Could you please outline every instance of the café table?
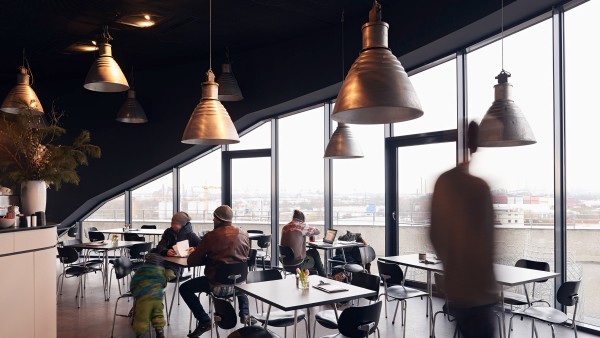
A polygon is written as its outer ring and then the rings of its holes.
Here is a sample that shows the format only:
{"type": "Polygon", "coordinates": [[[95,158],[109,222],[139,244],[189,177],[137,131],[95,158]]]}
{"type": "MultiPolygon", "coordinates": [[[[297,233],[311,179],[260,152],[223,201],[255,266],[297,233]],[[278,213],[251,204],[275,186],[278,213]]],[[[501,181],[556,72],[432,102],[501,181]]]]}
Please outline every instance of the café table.
{"type": "Polygon", "coordinates": [[[347,260],[345,254],[345,250],[341,250],[343,260],[341,261],[330,259],[328,252],[337,249],[342,249],[356,247],[361,247],[365,245],[365,244],[361,242],[351,241],[344,241],[336,240],[333,244],[325,243],[321,239],[316,241],[308,242],[306,244],[307,247],[325,251],[324,252],[324,263],[327,270],[327,275],[331,275],[332,268],[331,264],[336,262],[340,263],[347,264],[347,260]]]}
{"type": "Polygon", "coordinates": [[[116,234],[121,235],[121,239],[124,240],[124,234],[130,234],[128,233],[139,235],[144,235],[153,236],[153,243],[156,243],[155,239],[160,236],[164,233],[165,229],[144,229],[140,228],[130,229],[124,231],[123,228],[113,228],[109,229],[96,230],[96,232],[107,234],[116,234]]]}
{"type": "Polygon", "coordinates": [[[103,278],[103,284],[105,299],[105,301],[109,301],[108,290],[108,282],[110,277],[108,274],[108,267],[109,263],[108,258],[108,252],[120,249],[127,248],[131,247],[142,242],[136,241],[118,241],[115,243],[109,240],[107,240],[94,242],[82,243],[67,245],[64,247],[69,247],[79,249],[91,250],[98,251],[103,253],[103,272],[102,270],[103,278]]]}
{"type": "MultiPolygon", "coordinates": [[[[494,264],[495,277],[497,282],[500,286],[500,296],[502,300],[502,336],[506,337],[504,302],[504,287],[511,287],[549,279],[550,278],[556,278],[560,274],[553,272],[549,272],[504,265],[498,264],[494,264]]],[[[427,312],[430,318],[430,337],[432,332],[432,292],[432,280],[431,276],[433,272],[438,273],[443,273],[443,267],[442,262],[429,255],[425,261],[419,261],[419,254],[409,254],[407,255],[383,257],[379,258],[382,261],[419,269],[427,271],[427,289],[429,300],[427,304],[427,312]]],[[[525,296],[529,302],[529,296],[525,287],[525,296]]]]}
{"type": "MultiPolygon", "coordinates": [[[[244,293],[263,302],[268,304],[267,316],[264,325],[265,329],[267,327],[270,311],[272,306],[284,311],[294,311],[294,332],[293,337],[296,338],[297,334],[297,311],[305,308],[307,312],[306,316],[309,328],[311,327],[311,322],[310,308],[318,306],[342,302],[374,296],[376,292],[371,290],[343,283],[317,276],[311,275],[309,278],[309,285],[312,285],[307,289],[301,289],[297,288],[295,278],[283,279],[255,283],[235,285],[236,291],[244,293]],[[341,286],[347,289],[347,291],[329,293],[313,288],[314,285],[318,285],[321,280],[331,284],[341,286]]],[[[309,329],[308,337],[312,337],[309,329]]]]}

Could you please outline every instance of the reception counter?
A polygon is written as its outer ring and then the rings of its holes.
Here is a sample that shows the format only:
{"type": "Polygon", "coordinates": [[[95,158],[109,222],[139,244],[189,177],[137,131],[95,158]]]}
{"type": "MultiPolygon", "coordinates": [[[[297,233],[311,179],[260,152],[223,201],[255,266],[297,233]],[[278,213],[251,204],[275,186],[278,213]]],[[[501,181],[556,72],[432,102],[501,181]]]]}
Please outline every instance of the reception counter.
{"type": "Polygon", "coordinates": [[[2,278],[0,278],[0,298],[1,302],[0,319],[0,336],[25,338],[34,337],[55,338],[57,334],[56,309],[56,250],[57,234],[55,226],[45,226],[43,227],[19,228],[0,229],[0,268],[2,272],[2,278]]]}

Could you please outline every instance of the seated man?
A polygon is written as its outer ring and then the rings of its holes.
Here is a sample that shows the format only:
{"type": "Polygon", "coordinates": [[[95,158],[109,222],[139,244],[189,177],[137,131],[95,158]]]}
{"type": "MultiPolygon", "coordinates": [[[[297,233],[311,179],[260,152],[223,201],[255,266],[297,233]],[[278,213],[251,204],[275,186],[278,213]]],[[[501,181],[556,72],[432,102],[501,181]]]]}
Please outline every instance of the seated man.
{"type": "MultiPolygon", "coordinates": [[[[218,295],[228,288],[223,288],[216,282],[216,273],[220,265],[237,263],[247,261],[250,248],[250,241],[247,233],[241,229],[232,225],[233,212],[229,206],[224,205],[217,208],[213,214],[214,230],[206,234],[196,248],[190,248],[190,255],[188,259],[188,266],[195,266],[205,265],[204,276],[192,279],[180,285],[179,292],[199,323],[197,327],[188,337],[198,337],[202,334],[211,330],[212,325],[210,317],[203,308],[196,294],[212,292],[218,295]]],[[[249,308],[247,296],[238,292],[238,296],[240,323],[245,324],[249,319],[249,308]]]]}
{"type": "MultiPolygon", "coordinates": [[[[362,264],[361,258],[360,251],[359,247],[348,247],[350,248],[336,249],[335,252],[335,256],[332,257],[332,266],[334,273],[339,273],[340,269],[343,271],[343,262],[345,256],[347,264],[362,264]]],[[[347,231],[344,235],[338,237],[338,240],[343,241],[354,241],[362,243],[367,246],[367,243],[360,233],[352,233],[351,231],[347,231]]],[[[365,269],[370,273],[370,263],[365,265],[365,269]]]]}
{"type": "Polygon", "coordinates": [[[315,269],[319,275],[325,277],[325,274],[319,252],[315,249],[311,248],[307,252],[306,247],[306,236],[312,236],[320,234],[320,230],[305,223],[305,216],[300,210],[294,210],[292,222],[290,222],[282,228],[281,241],[281,245],[291,247],[295,254],[294,263],[298,263],[302,261],[303,263],[300,267],[302,270],[307,269],[315,269]]]}
{"type": "Polygon", "coordinates": [[[192,226],[190,216],[184,212],[178,212],[173,215],[171,222],[171,227],[165,230],[160,241],[153,250],[154,253],[157,253],[163,256],[176,256],[175,252],[172,248],[176,243],[187,239],[189,242],[189,248],[197,246],[200,241],[199,237],[194,232],[192,226]]]}

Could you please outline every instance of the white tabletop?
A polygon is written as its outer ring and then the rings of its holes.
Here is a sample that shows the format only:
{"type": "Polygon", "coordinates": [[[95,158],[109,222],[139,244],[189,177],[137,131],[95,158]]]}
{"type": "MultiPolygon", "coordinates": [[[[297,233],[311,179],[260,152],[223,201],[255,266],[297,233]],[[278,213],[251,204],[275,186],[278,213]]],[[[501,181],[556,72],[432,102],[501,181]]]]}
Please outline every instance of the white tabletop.
{"type": "Polygon", "coordinates": [[[94,231],[95,232],[110,234],[128,234],[128,233],[140,235],[161,235],[164,233],[165,229],[144,229],[138,228],[140,229],[134,229],[125,231],[124,232],[122,228],[115,228],[111,229],[106,229],[94,231]]]}

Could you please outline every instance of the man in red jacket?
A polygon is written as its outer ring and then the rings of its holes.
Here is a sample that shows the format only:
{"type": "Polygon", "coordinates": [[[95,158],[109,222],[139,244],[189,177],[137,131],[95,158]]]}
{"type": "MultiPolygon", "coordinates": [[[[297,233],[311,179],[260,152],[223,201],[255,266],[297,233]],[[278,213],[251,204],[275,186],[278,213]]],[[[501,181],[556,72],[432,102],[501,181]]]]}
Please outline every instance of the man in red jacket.
{"type": "MultiPolygon", "coordinates": [[[[204,276],[192,279],[184,283],[180,287],[179,292],[199,323],[198,327],[187,337],[197,337],[211,330],[212,324],[209,316],[201,305],[196,293],[203,293],[212,292],[220,296],[226,296],[231,292],[230,287],[222,287],[216,280],[216,272],[219,266],[247,261],[250,248],[250,241],[247,233],[238,227],[232,225],[233,212],[229,206],[224,205],[217,208],[213,214],[214,230],[204,236],[196,248],[190,248],[188,260],[188,266],[196,266],[205,265],[204,276]]],[[[248,297],[240,292],[238,296],[240,321],[244,323],[249,320],[248,297]]]]}

